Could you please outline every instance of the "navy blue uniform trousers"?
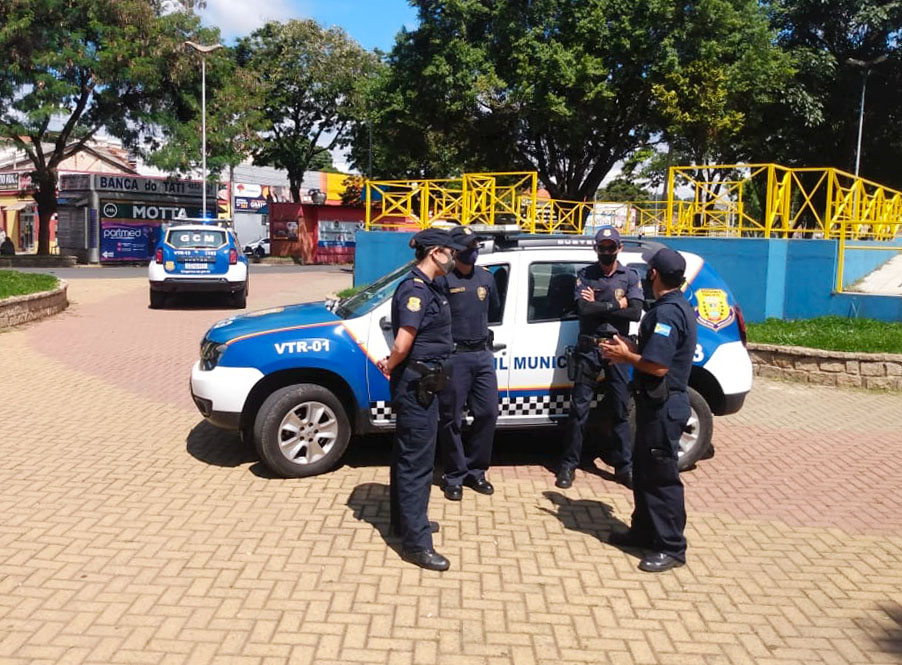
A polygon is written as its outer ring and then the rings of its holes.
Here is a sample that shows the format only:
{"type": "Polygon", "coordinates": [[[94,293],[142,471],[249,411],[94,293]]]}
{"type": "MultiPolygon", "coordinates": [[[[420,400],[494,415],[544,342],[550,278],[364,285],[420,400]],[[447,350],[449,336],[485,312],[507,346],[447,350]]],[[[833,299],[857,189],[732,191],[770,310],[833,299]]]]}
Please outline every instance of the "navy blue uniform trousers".
{"type": "Polygon", "coordinates": [[[648,406],[641,397],[637,399],[637,426],[636,445],[633,454],[634,510],[632,517],[631,531],[640,539],[650,544],[655,551],[663,552],[683,562],[686,558],[686,541],[683,534],[686,522],[683,484],[680,479],[678,464],[679,441],[690,414],[688,396],[685,392],[672,393],[664,404],[658,407],[648,406]]]}
{"type": "Polygon", "coordinates": [[[493,353],[488,350],[467,352],[457,351],[450,358],[452,374],[448,388],[439,395],[440,410],[439,440],[441,445],[446,486],[461,485],[467,477],[476,480],[483,478],[490,464],[496,423],[498,416],[498,392],[493,353]],[[465,443],[461,434],[462,413],[465,405],[473,419],[465,443]]]}
{"type": "Polygon", "coordinates": [[[599,352],[593,350],[587,353],[578,353],[579,363],[585,367],[578,369],[579,374],[572,388],[569,415],[565,432],[565,445],[560,464],[561,469],[574,469],[579,465],[582,454],[585,430],[596,389],[600,384],[604,395],[602,407],[611,425],[611,433],[605,445],[599,450],[601,458],[619,473],[623,473],[631,467],[632,454],[630,444],[630,429],[628,416],[629,380],[628,370],[625,364],[604,363],[606,379],[602,384],[589,383],[582,379],[584,372],[596,377],[603,365],[599,352]]]}
{"type": "Polygon", "coordinates": [[[403,363],[391,373],[390,385],[393,411],[396,416],[396,427],[392,453],[390,483],[391,523],[398,526],[402,540],[402,548],[406,550],[422,550],[433,549],[432,536],[427,517],[428,504],[434,468],[438,419],[438,398],[434,396],[429,406],[424,407],[417,401],[417,387],[420,375],[403,363]]]}

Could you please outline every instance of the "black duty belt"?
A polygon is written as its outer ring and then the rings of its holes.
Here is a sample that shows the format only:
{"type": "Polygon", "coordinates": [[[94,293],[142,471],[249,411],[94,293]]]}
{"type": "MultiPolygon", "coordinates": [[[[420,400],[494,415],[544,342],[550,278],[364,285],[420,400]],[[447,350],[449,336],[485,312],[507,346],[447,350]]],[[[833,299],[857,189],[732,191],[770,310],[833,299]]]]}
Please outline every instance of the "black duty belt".
{"type": "Polygon", "coordinates": [[[454,351],[458,353],[467,352],[475,352],[487,350],[487,340],[469,343],[465,342],[459,342],[455,343],[454,351]]]}

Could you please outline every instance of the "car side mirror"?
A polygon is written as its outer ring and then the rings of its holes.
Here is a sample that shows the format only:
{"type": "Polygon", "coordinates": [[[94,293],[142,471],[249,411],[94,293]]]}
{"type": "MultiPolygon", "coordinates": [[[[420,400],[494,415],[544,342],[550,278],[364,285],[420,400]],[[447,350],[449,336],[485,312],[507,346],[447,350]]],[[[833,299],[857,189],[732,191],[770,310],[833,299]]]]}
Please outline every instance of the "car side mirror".
{"type": "Polygon", "coordinates": [[[387,317],[383,316],[379,322],[380,329],[384,331],[392,331],[392,326],[391,322],[387,317]]]}

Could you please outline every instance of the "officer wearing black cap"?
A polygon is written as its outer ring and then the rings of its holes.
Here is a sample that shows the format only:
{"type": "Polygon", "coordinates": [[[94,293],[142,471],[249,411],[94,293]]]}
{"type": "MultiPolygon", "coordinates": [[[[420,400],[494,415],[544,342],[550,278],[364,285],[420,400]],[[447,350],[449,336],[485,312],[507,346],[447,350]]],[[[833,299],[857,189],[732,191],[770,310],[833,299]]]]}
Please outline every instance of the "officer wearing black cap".
{"type": "Polygon", "coordinates": [[[576,367],[570,368],[573,385],[563,453],[559,465],[556,481],[556,487],[568,488],[572,485],[575,467],[579,464],[583,447],[583,439],[591,404],[599,384],[600,373],[604,374],[602,386],[604,397],[602,404],[611,428],[611,433],[601,451],[602,459],[615,468],[615,479],[631,487],[632,468],[628,411],[628,374],[625,366],[612,365],[603,360],[597,341],[603,336],[618,333],[625,337],[629,334],[630,322],[640,320],[644,300],[638,272],[617,262],[617,256],[622,246],[619,233],[614,226],[603,226],[596,233],[595,246],[599,261],[579,271],[574,291],[579,317],[579,343],[576,353],[571,357],[576,367]]]}
{"type": "Polygon", "coordinates": [[[440,393],[439,441],[442,453],[444,472],[443,487],[445,498],[454,501],[461,501],[463,484],[484,495],[492,495],[495,489],[485,476],[491,459],[492,446],[498,413],[498,390],[488,326],[490,312],[494,314],[500,309],[500,301],[492,274],[484,268],[475,266],[478,253],[478,238],[468,226],[458,226],[450,230],[452,238],[467,249],[457,252],[454,269],[441,280],[451,308],[454,352],[450,359],[451,377],[448,389],[440,393]],[[473,419],[465,441],[460,428],[465,405],[473,419]]]}
{"type": "Polygon", "coordinates": [[[656,300],[640,324],[638,347],[623,337],[603,342],[603,354],[610,362],[631,364],[635,369],[637,417],[636,445],[633,456],[635,505],[629,532],[611,534],[611,544],[644,548],[651,551],[639,562],[640,569],[649,572],[661,572],[685,563],[686,541],[683,533],[686,521],[683,486],[679,478],[678,463],[679,440],[691,412],[687,390],[697,339],[697,325],[694,311],[681,291],[686,263],[677,252],[664,247],[650,258],[648,275],[656,300]]]}
{"type": "Polygon", "coordinates": [[[451,334],[451,312],[447,299],[434,281],[454,267],[454,252],[465,247],[456,244],[447,231],[431,228],[417,233],[411,240],[417,264],[398,286],[393,296],[391,315],[394,342],[390,355],[376,363],[378,367],[389,379],[393,410],[396,416],[396,428],[392,456],[390,489],[391,501],[391,527],[402,539],[402,558],[427,569],[442,571],[449,569],[449,561],[433,549],[432,532],[438,531],[438,523],[428,521],[427,512],[434,464],[438,409],[436,394],[442,390],[447,377],[444,366],[453,350],[451,334]]]}

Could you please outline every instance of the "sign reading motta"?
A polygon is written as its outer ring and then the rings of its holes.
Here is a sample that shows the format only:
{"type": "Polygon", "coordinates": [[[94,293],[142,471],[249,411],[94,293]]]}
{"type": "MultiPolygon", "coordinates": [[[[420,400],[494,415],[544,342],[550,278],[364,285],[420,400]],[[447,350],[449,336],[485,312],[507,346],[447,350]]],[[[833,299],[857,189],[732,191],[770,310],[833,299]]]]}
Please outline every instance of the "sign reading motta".
{"type": "MultiPolygon", "coordinates": [[[[62,176],[60,180],[60,190],[88,189],[90,176],[91,189],[98,191],[134,193],[180,195],[202,197],[201,182],[178,180],[167,180],[126,175],[118,175],[95,174],[88,176],[62,176]]],[[[208,182],[207,189],[208,195],[215,196],[216,185],[208,182]]]]}
{"type": "Polygon", "coordinates": [[[107,201],[102,203],[100,207],[101,217],[107,219],[118,219],[166,221],[189,218],[202,217],[202,209],[200,208],[161,204],[146,204],[111,202],[107,201]]]}

